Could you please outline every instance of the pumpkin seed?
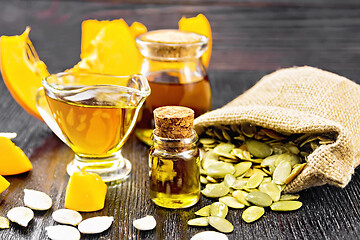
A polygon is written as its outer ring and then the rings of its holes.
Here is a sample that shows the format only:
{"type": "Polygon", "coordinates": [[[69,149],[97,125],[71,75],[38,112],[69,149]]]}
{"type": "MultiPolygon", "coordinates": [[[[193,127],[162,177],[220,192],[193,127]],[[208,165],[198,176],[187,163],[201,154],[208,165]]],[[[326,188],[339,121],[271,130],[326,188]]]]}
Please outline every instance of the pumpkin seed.
{"type": "Polygon", "coordinates": [[[251,203],[255,205],[263,207],[267,207],[271,205],[272,203],[272,198],[267,194],[263,192],[259,191],[253,191],[255,192],[251,192],[246,196],[246,200],[251,203]]]}
{"type": "Polygon", "coordinates": [[[245,205],[239,202],[236,198],[230,196],[227,196],[219,198],[219,202],[226,204],[228,207],[237,209],[241,209],[245,207],[245,205]]]}
{"type": "Polygon", "coordinates": [[[208,167],[213,164],[218,162],[218,156],[211,150],[207,152],[202,159],[202,166],[204,170],[207,170],[208,167]]]}
{"type": "Polygon", "coordinates": [[[223,134],[224,139],[230,142],[231,141],[231,137],[223,128],[222,132],[222,136],[223,134]]]}
{"type": "Polygon", "coordinates": [[[208,182],[213,183],[218,183],[218,181],[212,177],[211,176],[207,176],[206,179],[208,182]]]}
{"type": "Polygon", "coordinates": [[[25,207],[15,207],[8,211],[7,216],[8,219],[12,222],[14,222],[20,225],[20,226],[27,227],[28,223],[31,221],[34,216],[34,212],[29,208],[25,207]]]}
{"type": "MultiPolygon", "coordinates": [[[[111,225],[114,219],[112,216],[99,216],[90,218],[84,220],[78,225],[78,229],[81,233],[86,234],[95,234],[100,233],[108,229],[111,225]]],[[[143,226],[143,227],[147,226],[149,227],[154,222],[143,220],[145,221],[141,223],[147,222],[143,226]]],[[[148,216],[149,218],[152,216],[148,216]]]]}
{"type": "Polygon", "coordinates": [[[214,202],[214,203],[210,205],[210,216],[214,216],[218,217],[225,218],[228,212],[228,208],[227,205],[221,202],[214,202]]]}
{"type": "Polygon", "coordinates": [[[275,168],[275,162],[280,155],[276,154],[274,155],[272,155],[267,157],[261,162],[261,166],[263,167],[267,167],[270,166],[275,168]]]}
{"type": "Polygon", "coordinates": [[[236,180],[231,187],[238,190],[243,189],[245,185],[246,185],[248,180],[244,179],[238,179],[240,180],[236,180]]]}
{"type": "Polygon", "coordinates": [[[277,201],[279,202],[275,202],[269,207],[274,211],[293,211],[298,209],[301,208],[302,204],[300,201],[277,201]]]}
{"type": "Polygon", "coordinates": [[[227,174],[224,178],[224,184],[228,187],[230,187],[235,183],[236,179],[234,176],[235,175],[229,174],[227,174]]]}
{"type": "Polygon", "coordinates": [[[279,164],[276,168],[273,175],[273,179],[276,184],[284,185],[285,181],[290,174],[291,172],[291,164],[289,161],[283,160],[283,161],[279,163],[279,164]]]}
{"type": "Polygon", "coordinates": [[[259,190],[267,194],[271,197],[272,201],[279,201],[281,193],[281,191],[275,183],[271,182],[264,182],[266,183],[261,183],[260,187],[259,185],[259,190]]]}
{"type": "Polygon", "coordinates": [[[207,184],[208,182],[208,181],[205,177],[201,176],[200,177],[200,182],[203,184],[207,184]]]}
{"type": "Polygon", "coordinates": [[[298,194],[283,194],[282,196],[281,194],[280,201],[288,201],[295,200],[299,199],[300,195],[298,194]]]}
{"type": "Polygon", "coordinates": [[[232,194],[232,196],[236,198],[239,202],[247,206],[250,206],[250,204],[246,199],[246,198],[249,193],[245,192],[246,191],[236,190],[238,191],[234,191],[232,194]]]}
{"type": "Polygon", "coordinates": [[[285,143],[285,145],[284,145],[289,151],[290,152],[293,154],[298,155],[300,152],[299,148],[294,145],[290,143],[285,143]]]}
{"type": "Polygon", "coordinates": [[[210,138],[200,138],[199,141],[201,144],[206,145],[210,145],[216,143],[216,141],[214,139],[210,138]]]}
{"type": "Polygon", "coordinates": [[[279,155],[275,162],[275,166],[278,166],[279,163],[284,160],[290,162],[291,166],[292,167],[297,164],[300,164],[300,159],[297,155],[290,153],[285,153],[280,155],[279,155]]]}
{"type": "Polygon", "coordinates": [[[218,155],[222,155],[223,153],[228,154],[234,149],[235,145],[230,143],[221,143],[215,147],[213,151],[214,151],[214,153],[218,155]]]}
{"type": "Polygon", "coordinates": [[[228,240],[228,238],[225,234],[213,231],[203,231],[205,232],[201,232],[194,235],[190,240],[228,240]]]}
{"type": "Polygon", "coordinates": [[[24,189],[24,205],[28,207],[35,210],[46,210],[51,208],[52,204],[52,199],[46,194],[42,192],[34,190],[26,189],[24,189]]]}
{"type": "Polygon", "coordinates": [[[195,226],[208,226],[209,224],[208,217],[201,217],[197,218],[191,219],[188,221],[188,225],[195,226]]]}
{"type": "Polygon", "coordinates": [[[4,229],[9,228],[9,220],[7,218],[3,217],[0,216],[0,229],[4,229]]]}
{"type": "Polygon", "coordinates": [[[245,210],[242,215],[242,218],[245,222],[250,223],[255,221],[261,218],[265,211],[263,207],[256,206],[252,206],[245,209],[245,210]]]}
{"type": "Polygon", "coordinates": [[[76,226],[77,225],[82,221],[82,217],[81,214],[76,211],[68,209],[60,209],[53,212],[52,217],[54,220],[55,221],[59,223],[72,225],[76,226]]]}
{"type": "Polygon", "coordinates": [[[47,235],[49,239],[56,240],[62,239],[71,240],[79,240],[81,236],[80,232],[76,228],[72,226],[62,225],[58,225],[54,226],[49,226],[44,229],[47,231],[47,235]]]}
{"type": "Polygon", "coordinates": [[[207,169],[207,175],[216,178],[223,178],[228,174],[233,174],[235,171],[235,169],[233,165],[229,163],[222,162],[218,162],[210,165],[207,169]]]}
{"type": "Polygon", "coordinates": [[[196,212],[194,213],[197,215],[206,217],[210,216],[210,205],[208,205],[200,209],[196,212]]]}
{"type": "Polygon", "coordinates": [[[244,160],[250,160],[251,162],[251,156],[250,152],[243,150],[239,148],[235,148],[232,150],[232,154],[233,154],[239,158],[239,159],[244,160]]]}
{"type": "Polygon", "coordinates": [[[252,164],[251,162],[243,162],[239,163],[234,166],[235,170],[234,176],[237,177],[245,173],[251,168],[252,164]]]}
{"type": "Polygon", "coordinates": [[[228,194],[229,190],[229,188],[223,184],[221,183],[219,184],[207,184],[205,188],[201,191],[202,194],[207,197],[214,198],[222,197],[228,194]]]}
{"type": "Polygon", "coordinates": [[[255,126],[249,123],[242,123],[241,126],[241,131],[245,136],[250,138],[253,137],[257,130],[255,126]]]}
{"type": "Polygon", "coordinates": [[[17,133],[13,132],[1,132],[0,135],[0,137],[4,137],[6,138],[13,139],[17,137],[17,133]]]}
{"type": "Polygon", "coordinates": [[[265,158],[271,155],[273,150],[272,149],[271,147],[270,147],[265,143],[258,141],[254,140],[250,140],[246,142],[246,143],[248,151],[254,156],[260,158],[265,158]]]}
{"type": "Polygon", "coordinates": [[[221,232],[228,233],[232,232],[234,228],[232,224],[227,220],[223,218],[214,216],[210,216],[209,219],[209,224],[216,229],[221,232]]]}
{"type": "Polygon", "coordinates": [[[305,167],[306,163],[302,164],[301,164],[293,168],[289,176],[285,179],[284,183],[287,184],[291,182],[296,176],[300,174],[304,167],[305,167]]]}
{"type": "Polygon", "coordinates": [[[255,173],[253,173],[255,174],[251,176],[248,181],[246,187],[249,188],[257,188],[260,184],[262,181],[264,176],[260,173],[259,172],[255,173]]]}

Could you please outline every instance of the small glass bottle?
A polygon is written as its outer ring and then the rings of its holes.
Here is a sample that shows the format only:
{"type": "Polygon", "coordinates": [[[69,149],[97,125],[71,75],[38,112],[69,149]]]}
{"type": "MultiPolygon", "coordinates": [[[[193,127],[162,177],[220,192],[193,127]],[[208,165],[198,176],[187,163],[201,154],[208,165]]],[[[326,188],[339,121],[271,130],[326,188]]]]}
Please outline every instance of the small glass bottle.
{"type": "Polygon", "coordinates": [[[141,120],[136,126],[141,129],[148,129],[152,130],[154,128],[153,117],[153,110],[159,107],[172,105],[175,106],[184,106],[193,109],[196,117],[200,116],[210,110],[212,106],[211,97],[211,89],[206,69],[202,62],[201,57],[207,49],[208,44],[208,40],[205,36],[190,32],[171,29],[151,31],[137,37],[136,42],[139,49],[144,58],[141,70],[141,73],[145,75],[148,80],[152,93],[147,99],[142,110],[141,120]]]}
{"type": "Polygon", "coordinates": [[[153,133],[153,145],[150,149],[149,161],[150,191],[150,196],[152,201],[159,206],[167,208],[184,208],[189,207],[197,203],[200,198],[200,166],[199,151],[196,145],[198,138],[196,133],[193,127],[194,111],[185,107],[173,106],[159,107],[154,111],[155,125],[155,129],[153,133]]]}

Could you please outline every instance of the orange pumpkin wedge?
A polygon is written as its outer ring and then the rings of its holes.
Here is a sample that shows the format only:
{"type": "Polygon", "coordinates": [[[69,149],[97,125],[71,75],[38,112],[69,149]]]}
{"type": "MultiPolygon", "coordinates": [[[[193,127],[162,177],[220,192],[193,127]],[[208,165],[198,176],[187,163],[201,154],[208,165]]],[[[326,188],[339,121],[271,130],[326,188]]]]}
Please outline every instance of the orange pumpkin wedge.
{"type": "Polygon", "coordinates": [[[82,172],[75,172],[70,178],[66,189],[65,202],[65,208],[71,209],[76,211],[89,212],[101,210],[104,206],[107,188],[106,184],[103,181],[99,175],[94,173],[86,172],[80,171],[82,172]]]}
{"type": "MultiPolygon", "coordinates": [[[[140,72],[143,57],[141,55],[137,48],[133,34],[127,24],[122,18],[118,20],[114,20],[107,23],[101,28],[95,38],[91,39],[88,37],[84,41],[85,46],[83,47],[85,52],[81,52],[81,61],[71,69],[68,71],[75,72],[89,72],[102,73],[116,75],[125,75],[136,74],[140,72]]],[[[82,26],[87,29],[85,24],[82,26]]]]}
{"type": "Polygon", "coordinates": [[[203,63],[206,68],[208,68],[211,56],[212,50],[212,36],[211,27],[209,22],[206,17],[202,14],[199,14],[195,17],[189,18],[183,17],[178,21],[179,30],[187,31],[197,33],[205,36],[209,38],[208,46],[208,50],[203,54],[202,59],[203,63]]]}
{"type": "Polygon", "coordinates": [[[0,151],[2,156],[0,158],[0,175],[14,175],[19,174],[30,171],[33,167],[30,161],[22,150],[18,147],[9,139],[5,137],[0,137],[0,151]]]}
{"type": "Polygon", "coordinates": [[[131,26],[130,27],[130,31],[134,39],[138,36],[142,34],[147,32],[147,29],[145,25],[139,22],[133,22],[131,26]]]}
{"type": "Polygon", "coordinates": [[[1,193],[6,190],[9,186],[10,184],[5,178],[0,175],[0,193],[1,193]]]}
{"type": "Polygon", "coordinates": [[[6,85],[11,94],[18,104],[26,110],[31,115],[41,120],[42,119],[36,108],[35,101],[36,92],[41,85],[41,76],[49,76],[46,66],[39,58],[29,38],[30,27],[27,27],[23,34],[16,36],[1,36],[0,41],[0,67],[3,78],[6,85]]]}

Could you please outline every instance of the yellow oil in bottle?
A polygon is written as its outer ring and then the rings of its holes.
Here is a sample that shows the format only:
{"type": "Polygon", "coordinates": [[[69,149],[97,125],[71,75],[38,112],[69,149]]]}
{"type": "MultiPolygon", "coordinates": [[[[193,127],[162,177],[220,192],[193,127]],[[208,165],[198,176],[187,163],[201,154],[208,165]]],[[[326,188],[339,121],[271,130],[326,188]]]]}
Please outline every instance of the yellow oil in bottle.
{"type": "Polygon", "coordinates": [[[184,154],[176,154],[176,156],[171,156],[171,154],[165,154],[153,149],[150,152],[150,197],[154,203],[160,206],[168,208],[185,208],[194,205],[200,199],[200,167],[198,151],[190,153],[189,151],[184,154]]]}
{"type": "Polygon", "coordinates": [[[70,102],[63,99],[56,99],[46,96],[49,106],[58,125],[65,136],[68,143],[76,154],[89,156],[93,155],[97,157],[105,157],[119,150],[126,140],[129,134],[128,130],[132,123],[136,111],[136,107],[119,103],[113,104],[111,103],[98,101],[94,98],[89,98],[76,102],[70,102]]]}

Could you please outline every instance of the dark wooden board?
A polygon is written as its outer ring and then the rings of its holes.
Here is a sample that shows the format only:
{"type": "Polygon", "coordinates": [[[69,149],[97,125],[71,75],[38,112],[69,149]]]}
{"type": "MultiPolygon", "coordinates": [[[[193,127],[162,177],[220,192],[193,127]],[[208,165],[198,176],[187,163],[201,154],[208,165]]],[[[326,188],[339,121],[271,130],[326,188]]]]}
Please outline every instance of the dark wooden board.
{"type": "MultiPolygon", "coordinates": [[[[166,1],[162,2],[132,1],[121,2],[111,1],[102,2],[94,1],[0,1],[0,35],[9,35],[20,34],[27,25],[32,26],[31,38],[40,57],[48,65],[50,72],[61,71],[72,66],[79,60],[80,48],[80,25],[82,20],[90,18],[105,19],[124,18],[129,24],[136,20],[145,23],[149,29],[174,28],[182,15],[193,16],[200,12],[204,12],[211,22],[214,39],[213,55],[209,72],[213,93],[213,107],[218,108],[253,86],[262,76],[279,68],[297,65],[311,65],[339,73],[359,83],[360,41],[360,4],[356,1],[339,2],[335,1],[265,1],[166,1]]],[[[50,194],[55,202],[51,210],[44,212],[37,212],[29,227],[25,229],[12,223],[10,229],[0,231],[0,239],[46,239],[45,227],[55,224],[50,215],[53,211],[64,206],[64,196],[68,177],[65,170],[66,165],[72,158],[72,152],[41,122],[30,116],[20,108],[10,95],[2,81],[0,87],[0,132],[13,131],[18,133],[15,143],[23,149],[34,165],[34,169],[29,173],[16,176],[6,177],[11,183],[11,187],[0,195],[0,215],[4,216],[13,207],[22,205],[23,189],[28,188],[40,190],[50,194]]],[[[313,188],[301,192],[301,201],[305,204],[299,211],[288,213],[278,213],[267,211],[264,218],[253,224],[246,224],[241,219],[242,210],[231,210],[227,218],[235,225],[234,233],[228,234],[229,239],[358,239],[360,234],[360,173],[357,169],[349,186],[344,189],[327,186],[313,188]]],[[[124,155],[130,159],[133,165],[131,177],[124,183],[109,188],[104,209],[98,212],[82,214],[84,218],[101,215],[113,215],[116,221],[108,231],[94,236],[86,235],[82,239],[189,239],[195,233],[212,228],[188,227],[186,223],[188,219],[193,218],[195,211],[213,201],[203,197],[197,205],[185,210],[169,210],[158,207],[151,203],[148,193],[148,148],[132,136],[124,147],[124,155]],[[154,215],[158,222],[156,229],[148,232],[140,232],[132,227],[132,221],[147,214],[154,215]]]]}

